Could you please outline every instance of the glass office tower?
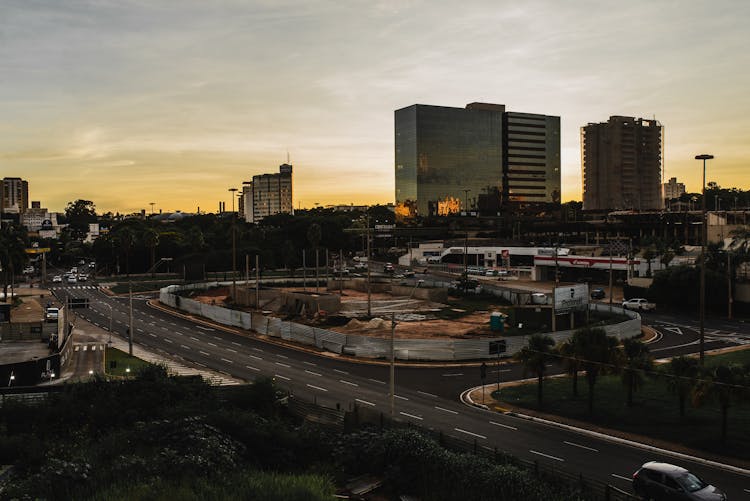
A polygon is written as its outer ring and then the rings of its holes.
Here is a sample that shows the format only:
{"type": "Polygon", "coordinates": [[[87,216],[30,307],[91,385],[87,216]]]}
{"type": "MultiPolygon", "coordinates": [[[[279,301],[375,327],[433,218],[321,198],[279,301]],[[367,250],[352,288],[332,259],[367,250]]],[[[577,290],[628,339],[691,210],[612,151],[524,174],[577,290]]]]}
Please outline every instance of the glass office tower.
{"type": "Polygon", "coordinates": [[[400,218],[447,215],[461,211],[476,210],[479,204],[495,198],[498,206],[504,202],[559,202],[560,190],[560,154],[559,117],[505,112],[505,105],[481,103],[470,103],[466,108],[414,105],[395,111],[395,149],[396,213],[400,218]]]}

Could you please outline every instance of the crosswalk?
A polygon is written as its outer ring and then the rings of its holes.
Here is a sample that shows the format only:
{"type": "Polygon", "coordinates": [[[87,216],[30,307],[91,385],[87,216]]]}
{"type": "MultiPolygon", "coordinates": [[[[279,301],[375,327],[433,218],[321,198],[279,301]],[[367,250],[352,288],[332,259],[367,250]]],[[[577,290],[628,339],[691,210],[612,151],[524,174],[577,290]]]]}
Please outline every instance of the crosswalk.
{"type": "Polygon", "coordinates": [[[104,351],[106,348],[106,344],[102,343],[93,343],[88,344],[78,344],[74,345],[74,351],[77,352],[79,351],[84,352],[89,351],[93,352],[100,351],[104,351]]]}
{"type": "Polygon", "coordinates": [[[50,287],[49,290],[81,290],[85,289],[90,290],[97,290],[101,288],[99,286],[91,285],[77,285],[75,286],[60,286],[50,287]]]}

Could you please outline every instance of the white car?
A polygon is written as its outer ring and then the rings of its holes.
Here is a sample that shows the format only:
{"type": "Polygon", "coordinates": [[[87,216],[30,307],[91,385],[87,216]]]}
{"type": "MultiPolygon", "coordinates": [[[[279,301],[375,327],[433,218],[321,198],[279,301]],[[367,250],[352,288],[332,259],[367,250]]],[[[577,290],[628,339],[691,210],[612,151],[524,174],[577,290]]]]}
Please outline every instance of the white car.
{"type": "Polygon", "coordinates": [[[643,298],[633,298],[623,302],[622,305],[623,309],[646,311],[651,311],[655,310],[656,306],[654,303],[649,302],[643,298]]]}
{"type": "Polygon", "coordinates": [[[53,277],[52,282],[57,283],[61,283],[62,281],[62,276],[58,275],[57,275],[53,277]]]}
{"type": "Polygon", "coordinates": [[[83,282],[87,281],[88,277],[88,275],[84,274],[79,274],[78,276],[78,280],[79,282],[83,282]]]}
{"type": "Polygon", "coordinates": [[[74,275],[72,275],[68,277],[67,280],[68,283],[77,283],[77,277],[74,275]]]}

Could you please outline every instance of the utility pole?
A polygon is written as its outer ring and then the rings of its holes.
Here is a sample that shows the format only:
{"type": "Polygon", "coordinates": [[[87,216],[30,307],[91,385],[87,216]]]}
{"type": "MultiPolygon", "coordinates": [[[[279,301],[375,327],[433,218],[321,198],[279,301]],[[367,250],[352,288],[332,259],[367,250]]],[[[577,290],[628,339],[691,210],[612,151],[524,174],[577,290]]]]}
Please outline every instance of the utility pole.
{"type": "Polygon", "coordinates": [[[371,247],[370,224],[370,217],[368,213],[366,221],[367,223],[367,229],[366,233],[367,237],[367,314],[369,318],[371,315],[371,274],[371,247]]]}
{"type": "Polygon", "coordinates": [[[303,291],[306,291],[306,251],[304,248],[302,252],[303,273],[303,291]]]}
{"type": "Polygon", "coordinates": [[[727,276],[728,298],[728,319],[731,320],[732,318],[732,305],[733,301],[732,292],[732,277],[731,258],[731,254],[729,250],[727,250],[727,276]]]}
{"type": "Polygon", "coordinates": [[[559,284],[558,258],[559,246],[559,242],[556,242],[555,247],[555,255],[554,253],[555,261],[555,274],[553,288],[553,295],[552,318],[552,332],[556,332],[556,314],[557,316],[556,307],[556,291],[559,284]]]}
{"type": "Polygon", "coordinates": [[[256,309],[260,309],[259,298],[259,286],[260,274],[259,259],[259,255],[256,255],[255,265],[256,275],[255,279],[256,299],[256,309]]]}
{"type": "Polygon", "coordinates": [[[695,157],[696,160],[702,160],[703,164],[703,178],[701,208],[701,234],[700,285],[699,301],[700,337],[700,365],[703,366],[705,359],[705,269],[705,258],[707,243],[706,183],[706,160],[713,159],[713,155],[707,154],[702,154],[695,157]]]}
{"type": "Polygon", "coordinates": [[[133,315],[132,288],[132,282],[130,281],[128,282],[129,288],[129,330],[128,335],[129,351],[129,355],[133,357],[133,332],[134,328],[133,315]]]}
{"type": "Polygon", "coordinates": [[[395,415],[395,329],[396,325],[395,316],[395,312],[392,312],[391,327],[390,361],[390,413],[392,420],[395,415]]]}
{"type": "Polygon", "coordinates": [[[236,227],[235,223],[236,219],[235,210],[234,203],[235,205],[235,193],[239,190],[236,188],[229,188],[228,191],[231,192],[232,204],[232,302],[235,303],[236,301],[236,227]]]}
{"type": "Polygon", "coordinates": [[[609,300],[610,312],[612,311],[613,303],[613,268],[612,257],[613,259],[612,252],[612,243],[610,238],[609,251],[609,300]]]}

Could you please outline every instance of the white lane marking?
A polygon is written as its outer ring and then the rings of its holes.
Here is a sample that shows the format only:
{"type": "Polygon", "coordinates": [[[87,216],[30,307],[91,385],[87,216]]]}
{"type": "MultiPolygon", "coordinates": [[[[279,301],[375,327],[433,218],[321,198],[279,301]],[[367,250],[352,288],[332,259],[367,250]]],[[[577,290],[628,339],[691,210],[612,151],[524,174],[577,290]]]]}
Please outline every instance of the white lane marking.
{"type": "Polygon", "coordinates": [[[368,380],[369,380],[376,383],[385,385],[386,383],[387,382],[371,378],[368,378],[368,380]]]}
{"type": "Polygon", "coordinates": [[[214,329],[201,326],[198,325],[197,328],[200,329],[207,331],[214,331],[214,329]]]}
{"type": "Polygon", "coordinates": [[[356,383],[350,382],[345,380],[339,380],[341,383],[357,387],[360,386],[356,383]]]}
{"type": "Polygon", "coordinates": [[[461,373],[445,373],[447,374],[442,374],[443,377],[449,377],[462,376],[465,374],[461,373]]]}
{"type": "Polygon", "coordinates": [[[171,344],[175,343],[173,341],[167,338],[163,338],[164,341],[169,343],[171,344]]]}
{"type": "Polygon", "coordinates": [[[235,350],[231,348],[226,348],[226,350],[233,353],[237,353],[237,350],[235,350]]]}
{"type": "Polygon", "coordinates": [[[448,409],[437,406],[435,406],[435,409],[440,410],[445,412],[454,414],[458,414],[458,412],[453,410],[448,409]]]}
{"type": "Polygon", "coordinates": [[[599,452],[599,450],[594,448],[589,447],[579,444],[567,441],[564,441],[565,444],[587,450],[595,452],[599,452]]]}
{"type": "Polygon", "coordinates": [[[204,355],[206,356],[210,356],[210,354],[204,351],[200,351],[199,349],[199,353],[204,355]]]}
{"type": "Polygon", "coordinates": [[[306,371],[304,372],[315,376],[322,377],[322,374],[308,370],[304,370],[306,371]]]}
{"type": "Polygon", "coordinates": [[[400,412],[400,414],[405,416],[410,417],[414,419],[421,420],[419,421],[423,420],[423,418],[419,416],[418,416],[403,412],[400,412]]]}
{"type": "Polygon", "coordinates": [[[188,350],[192,349],[191,348],[185,345],[180,345],[181,348],[188,350]]]}
{"type": "Polygon", "coordinates": [[[743,488],[744,492],[750,493],[750,489],[744,489],[743,488]]]}
{"type": "MultiPolygon", "coordinates": [[[[616,478],[620,479],[630,482],[634,481],[630,478],[619,475],[613,473],[613,474],[610,475],[616,478]]],[[[750,492],[750,491],[749,491],[746,489],[747,492],[750,492]]]]}
{"type": "Polygon", "coordinates": [[[438,396],[437,395],[426,392],[420,391],[418,390],[417,392],[423,395],[428,396],[434,398],[438,398],[438,396]]]}
{"type": "Polygon", "coordinates": [[[173,322],[169,322],[169,325],[175,326],[176,328],[177,324],[173,322]]]}
{"type": "Polygon", "coordinates": [[[252,348],[254,351],[263,352],[263,350],[259,348],[253,347],[252,348]]]}
{"type": "Polygon", "coordinates": [[[261,369],[257,368],[251,366],[247,365],[245,367],[251,370],[257,371],[261,371],[259,370],[261,369]]]}
{"type": "Polygon", "coordinates": [[[549,455],[533,450],[529,450],[530,453],[545,457],[554,460],[562,462],[564,462],[564,459],[549,455]]]}
{"type": "Polygon", "coordinates": [[[341,374],[348,375],[349,373],[345,371],[337,369],[333,369],[333,371],[341,374]]]}
{"type": "Polygon", "coordinates": [[[225,362],[228,363],[232,364],[233,362],[234,361],[230,360],[224,358],[220,358],[220,360],[225,362]]]}
{"type": "Polygon", "coordinates": [[[217,345],[213,343],[209,342],[206,343],[209,345],[215,347],[217,347],[217,345]]]}
{"type": "Polygon", "coordinates": [[[274,374],[274,377],[277,377],[281,379],[289,381],[290,380],[292,380],[288,377],[286,377],[278,374],[274,374]]]}
{"type": "Polygon", "coordinates": [[[94,322],[94,325],[98,327],[100,327],[102,326],[98,323],[94,322]]]}
{"type": "Polygon", "coordinates": [[[260,357],[252,355],[247,355],[251,358],[258,360],[264,360],[260,357]]]}
{"type": "Polygon", "coordinates": [[[317,364],[307,361],[303,361],[303,364],[311,366],[317,366],[317,364]]]}
{"type": "Polygon", "coordinates": [[[278,357],[284,359],[288,359],[288,357],[284,355],[280,354],[277,354],[278,357]]]}
{"type": "Polygon", "coordinates": [[[409,399],[406,397],[401,396],[397,394],[394,394],[394,397],[400,399],[408,401],[409,399]]]}
{"type": "Polygon", "coordinates": [[[141,333],[145,331],[144,330],[140,328],[137,328],[136,331],[141,332],[141,333]]]}
{"type": "Polygon", "coordinates": [[[364,400],[358,399],[356,399],[354,400],[363,404],[371,406],[375,406],[375,404],[364,400]]]}
{"type": "Polygon", "coordinates": [[[306,384],[306,386],[311,388],[326,392],[328,391],[327,389],[317,386],[309,384],[306,384]]]}
{"type": "Polygon", "coordinates": [[[215,340],[222,341],[222,338],[217,336],[212,336],[215,340]]]}
{"type": "Polygon", "coordinates": [[[192,337],[189,338],[195,341],[199,341],[199,339],[195,337],[190,336],[192,337]]]}
{"type": "Polygon", "coordinates": [[[233,341],[231,341],[231,344],[238,346],[241,346],[241,344],[237,342],[233,341]]]}
{"type": "Polygon", "coordinates": [[[512,426],[499,423],[492,421],[490,421],[490,424],[494,424],[493,425],[517,431],[517,428],[512,426]]]}
{"type": "Polygon", "coordinates": [[[156,338],[157,336],[156,334],[152,333],[149,332],[148,334],[153,337],[156,338]]]}
{"type": "Polygon", "coordinates": [[[279,362],[275,362],[275,364],[286,368],[290,368],[291,367],[290,365],[279,362]]]}
{"type": "Polygon", "coordinates": [[[483,439],[486,439],[486,436],[485,436],[475,433],[458,428],[454,428],[454,430],[468,435],[483,439]]]}

